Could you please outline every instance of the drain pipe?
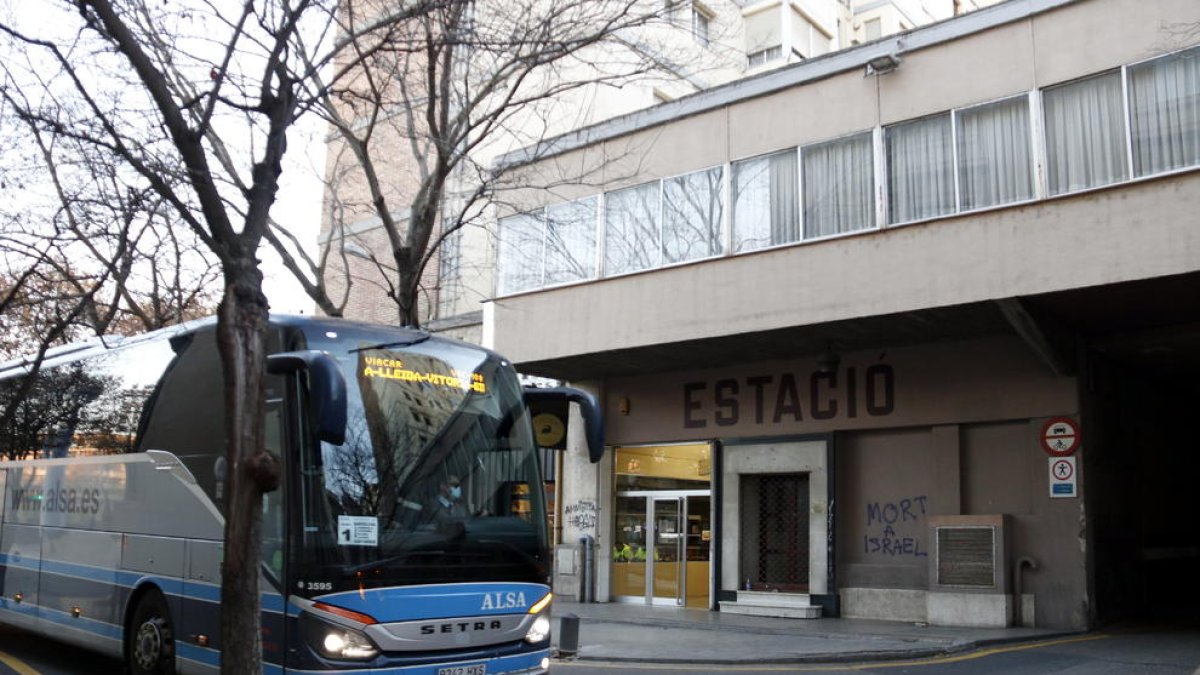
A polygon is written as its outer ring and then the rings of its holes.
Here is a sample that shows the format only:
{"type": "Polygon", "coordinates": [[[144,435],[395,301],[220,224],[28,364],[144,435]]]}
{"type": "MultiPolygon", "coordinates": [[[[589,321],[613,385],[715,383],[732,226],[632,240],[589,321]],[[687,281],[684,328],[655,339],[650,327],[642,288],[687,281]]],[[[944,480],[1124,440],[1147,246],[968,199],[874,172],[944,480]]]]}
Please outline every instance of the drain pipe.
{"type": "Polygon", "coordinates": [[[580,602],[585,603],[590,603],[594,601],[593,587],[594,567],[595,563],[594,546],[594,538],[590,535],[584,534],[579,540],[582,551],[582,568],[580,578],[580,602]]]}

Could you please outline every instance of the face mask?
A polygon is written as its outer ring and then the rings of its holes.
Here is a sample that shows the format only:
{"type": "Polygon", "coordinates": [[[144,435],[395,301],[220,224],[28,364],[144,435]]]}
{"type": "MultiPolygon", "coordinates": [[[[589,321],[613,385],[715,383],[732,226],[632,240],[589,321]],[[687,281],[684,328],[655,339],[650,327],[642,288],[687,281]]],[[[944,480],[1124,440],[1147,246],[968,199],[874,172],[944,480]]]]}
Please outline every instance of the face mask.
{"type": "Polygon", "coordinates": [[[460,486],[454,486],[450,488],[450,496],[454,499],[461,499],[462,491],[460,486]]]}

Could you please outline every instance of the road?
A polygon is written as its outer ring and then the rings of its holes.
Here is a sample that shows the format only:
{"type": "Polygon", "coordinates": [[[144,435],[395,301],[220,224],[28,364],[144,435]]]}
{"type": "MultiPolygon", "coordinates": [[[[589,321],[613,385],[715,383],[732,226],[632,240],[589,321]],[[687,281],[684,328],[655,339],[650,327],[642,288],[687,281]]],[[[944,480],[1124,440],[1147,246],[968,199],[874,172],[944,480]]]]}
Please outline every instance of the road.
{"type": "MultiPolygon", "coordinates": [[[[974,675],[995,675],[1011,673],[1028,675],[1200,675],[1200,632],[1194,629],[1157,628],[1121,631],[1117,630],[1041,642],[998,646],[967,653],[929,659],[867,663],[775,665],[662,665],[584,661],[556,661],[551,670],[558,675],[613,675],[620,672],[638,675],[679,675],[686,673],[753,675],[777,675],[781,673],[851,673],[889,675],[953,675],[967,673],[974,675]]],[[[119,675],[120,663],[85,651],[0,626],[0,675],[119,675]]]]}
{"type": "Polygon", "coordinates": [[[616,673],[629,673],[633,675],[679,675],[683,673],[754,675],[777,675],[781,673],[852,673],[890,675],[912,674],[917,675],[993,675],[1015,673],[1025,675],[1200,675],[1200,631],[1165,628],[1165,629],[1104,632],[1037,643],[1016,644],[989,648],[968,653],[929,659],[890,661],[870,663],[774,665],[663,665],[577,661],[556,661],[551,670],[558,675],[612,675],[616,673]]]}
{"type": "Polygon", "coordinates": [[[91,652],[36,636],[8,627],[0,626],[0,675],[78,675],[84,673],[99,675],[120,675],[122,668],[119,662],[99,656],[91,652]]]}

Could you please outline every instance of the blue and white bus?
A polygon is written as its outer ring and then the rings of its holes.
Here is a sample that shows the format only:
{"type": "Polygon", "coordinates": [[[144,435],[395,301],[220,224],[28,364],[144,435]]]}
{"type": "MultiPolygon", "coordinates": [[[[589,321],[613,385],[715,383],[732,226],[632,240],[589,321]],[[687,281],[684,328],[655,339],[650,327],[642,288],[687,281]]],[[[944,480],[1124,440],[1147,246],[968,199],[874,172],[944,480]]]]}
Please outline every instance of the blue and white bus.
{"type": "MultiPolygon", "coordinates": [[[[530,426],[531,402],[575,400],[587,421],[589,450],[597,458],[601,443],[595,401],[576,390],[525,392],[511,364],[488,350],[411,330],[308,317],[271,317],[266,418],[268,447],[282,459],[284,480],[264,501],[261,581],[263,662],[265,673],[388,673],[462,675],[545,672],[550,658],[550,563],[541,460],[530,426]]],[[[213,319],[138,336],[61,349],[48,356],[12,423],[0,432],[0,490],[0,622],[123,658],[133,674],[217,672],[221,650],[219,624],[225,477],[223,387],[213,319]]],[[[0,365],[0,396],[11,396],[29,369],[24,362],[0,365]]]]}

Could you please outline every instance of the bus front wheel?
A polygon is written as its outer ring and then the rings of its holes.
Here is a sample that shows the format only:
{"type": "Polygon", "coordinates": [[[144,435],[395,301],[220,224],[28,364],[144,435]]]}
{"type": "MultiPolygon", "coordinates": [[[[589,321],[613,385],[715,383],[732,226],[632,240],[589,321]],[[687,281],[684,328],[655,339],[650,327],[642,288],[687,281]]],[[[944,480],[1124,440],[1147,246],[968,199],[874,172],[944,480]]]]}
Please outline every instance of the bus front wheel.
{"type": "Polygon", "coordinates": [[[174,673],[174,640],[169,611],[164,598],[158,590],[152,590],[143,595],[139,600],[134,612],[127,632],[129,664],[130,675],[165,675],[174,673]]]}

